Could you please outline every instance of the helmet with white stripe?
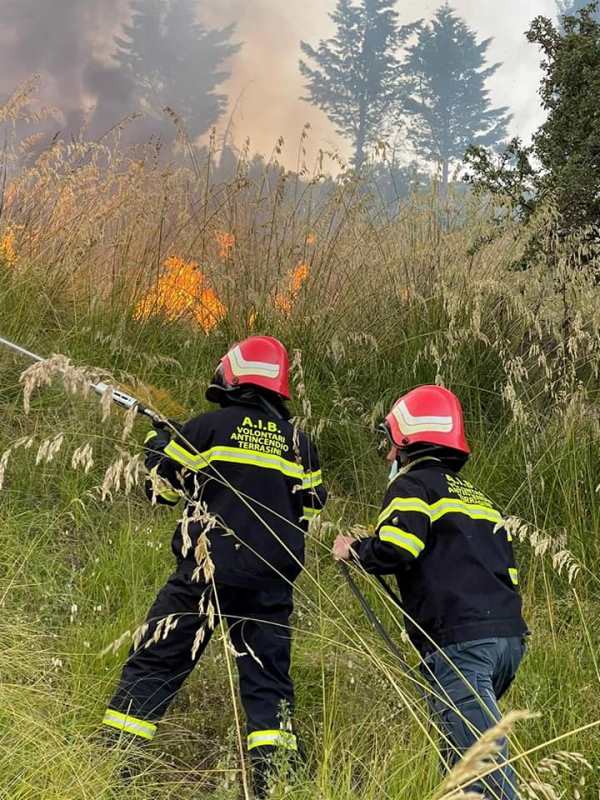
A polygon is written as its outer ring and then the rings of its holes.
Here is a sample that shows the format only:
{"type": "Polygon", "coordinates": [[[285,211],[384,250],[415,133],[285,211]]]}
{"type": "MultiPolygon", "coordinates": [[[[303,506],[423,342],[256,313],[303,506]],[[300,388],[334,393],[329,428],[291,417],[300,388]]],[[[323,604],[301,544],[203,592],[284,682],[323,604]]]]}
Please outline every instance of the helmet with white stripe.
{"type": "Polygon", "coordinates": [[[446,448],[468,455],[470,450],[465,434],[462,408],[458,397],[447,389],[436,385],[426,385],[415,388],[398,399],[385,419],[385,426],[393,444],[401,450],[415,450],[417,445],[427,445],[446,448]]]}
{"type": "Polygon", "coordinates": [[[218,403],[223,392],[231,392],[241,387],[248,386],[268,390],[284,400],[290,399],[289,388],[289,359],[287,351],[283,344],[275,338],[267,336],[252,336],[234,345],[221,360],[212,382],[207,391],[207,398],[218,403]]]}

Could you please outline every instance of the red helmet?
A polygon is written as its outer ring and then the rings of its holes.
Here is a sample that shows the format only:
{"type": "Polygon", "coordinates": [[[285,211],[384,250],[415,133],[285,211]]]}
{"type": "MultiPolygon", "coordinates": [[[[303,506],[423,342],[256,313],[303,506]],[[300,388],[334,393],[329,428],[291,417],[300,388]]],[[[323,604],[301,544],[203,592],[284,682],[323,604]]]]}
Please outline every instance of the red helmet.
{"type": "Polygon", "coordinates": [[[468,455],[470,450],[465,434],[462,408],[459,399],[449,390],[436,385],[428,385],[415,388],[398,399],[387,416],[385,424],[394,445],[403,450],[417,444],[427,444],[450,448],[468,455]]]}
{"type": "Polygon", "coordinates": [[[222,358],[213,382],[207,392],[207,398],[218,402],[218,394],[223,391],[230,391],[238,387],[246,385],[267,389],[285,399],[290,399],[289,388],[289,359],[287,351],[283,344],[275,338],[267,336],[252,336],[234,345],[222,358]]]}

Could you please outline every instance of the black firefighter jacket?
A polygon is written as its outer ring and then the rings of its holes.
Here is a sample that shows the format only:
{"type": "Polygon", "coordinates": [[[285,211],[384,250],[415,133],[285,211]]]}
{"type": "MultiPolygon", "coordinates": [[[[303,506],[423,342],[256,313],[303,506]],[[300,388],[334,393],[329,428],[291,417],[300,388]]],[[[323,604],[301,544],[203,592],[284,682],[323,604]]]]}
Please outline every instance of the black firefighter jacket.
{"type": "Polygon", "coordinates": [[[147,492],[160,502],[175,504],[183,494],[188,519],[187,536],[179,523],[173,539],[173,550],[180,563],[193,567],[195,563],[194,551],[200,534],[206,531],[216,583],[261,589],[294,581],[304,564],[305,537],[309,520],[317,515],[324,506],[326,495],[316,449],[305,434],[296,430],[289,421],[268,414],[254,405],[232,405],[196,417],[184,424],[176,438],[169,442],[161,433],[147,440],[146,466],[154,478],[147,483],[147,492]]]}
{"type": "Polygon", "coordinates": [[[389,484],[374,536],[353,544],[354,553],[367,572],[380,575],[395,574],[402,598],[407,632],[414,645],[423,653],[454,643],[493,637],[523,636],[527,629],[522,617],[517,571],[510,536],[499,513],[484,494],[437,460],[429,459],[414,465],[408,473],[399,476],[389,484]]]}

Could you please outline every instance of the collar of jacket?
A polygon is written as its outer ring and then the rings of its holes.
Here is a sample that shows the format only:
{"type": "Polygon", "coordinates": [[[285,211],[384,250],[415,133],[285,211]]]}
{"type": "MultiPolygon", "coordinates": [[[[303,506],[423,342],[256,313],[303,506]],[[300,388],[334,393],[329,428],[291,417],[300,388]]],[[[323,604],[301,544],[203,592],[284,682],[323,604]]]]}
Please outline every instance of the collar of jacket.
{"type": "Polygon", "coordinates": [[[286,406],[282,403],[273,403],[269,400],[264,399],[257,393],[247,391],[237,396],[234,394],[229,394],[224,397],[222,408],[225,408],[233,406],[243,408],[258,409],[269,416],[274,415],[269,406],[273,406],[276,415],[285,420],[289,420],[292,416],[286,406]]]}
{"type": "Polygon", "coordinates": [[[430,468],[434,466],[451,471],[451,470],[448,466],[444,464],[442,460],[436,457],[427,455],[416,459],[403,466],[389,483],[392,483],[414,470],[425,468],[430,468]]]}

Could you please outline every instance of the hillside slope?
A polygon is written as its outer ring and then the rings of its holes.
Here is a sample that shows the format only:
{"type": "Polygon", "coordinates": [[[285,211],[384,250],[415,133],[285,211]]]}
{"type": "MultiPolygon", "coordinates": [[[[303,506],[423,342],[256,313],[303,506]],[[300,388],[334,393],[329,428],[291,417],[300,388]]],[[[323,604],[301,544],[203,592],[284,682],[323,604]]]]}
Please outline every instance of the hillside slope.
{"type": "MultiPolygon", "coordinates": [[[[294,672],[298,697],[297,720],[310,759],[307,774],[286,796],[332,800],[433,798],[439,786],[437,742],[414,678],[388,652],[363,618],[328,553],[335,532],[373,523],[386,477],[373,427],[397,394],[417,383],[443,382],[463,399],[474,454],[467,472],[502,508],[515,535],[526,615],[533,632],[528,656],[505,706],[537,714],[510,734],[519,772],[531,798],[597,798],[600,784],[600,580],[599,290],[577,273],[558,283],[555,275],[512,272],[515,230],[496,237],[484,212],[463,206],[443,222],[429,198],[417,198],[392,222],[379,215],[366,187],[342,179],[333,196],[311,203],[311,186],[287,188],[272,176],[195,193],[184,170],[135,161],[111,167],[78,154],[72,170],[43,168],[15,179],[0,224],[0,334],[42,354],[66,354],[74,364],[101,370],[165,414],[181,419],[206,407],[203,388],[228,343],[251,331],[273,333],[294,352],[295,413],[319,441],[326,478],[333,496],[323,520],[310,530],[307,567],[298,584],[295,618],[294,672]]],[[[104,752],[95,733],[133,632],[172,566],[169,544],[177,513],[149,506],[135,482],[146,424],[139,418],[123,437],[124,415],[116,410],[104,421],[97,397],[69,393],[60,376],[32,392],[30,413],[25,413],[19,375],[29,364],[0,348],[0,454],[1,460],[0,637],[3,652],[0,691],[0,797],[14,800],[237,798],[240,765],[227,664],[234,658],[218,636],[161,728],[139,781],[125,790],[115,778],[121,756],[104,752]],[[132,481],[110,486],[106,470],[120,460],[132,481]]],[[[363,579],[361,584],[395,638],[402,642],[401,624],[378,589],[363,579]]],[[[404,642],[410,665],[418,660],[404,642]]]]}

